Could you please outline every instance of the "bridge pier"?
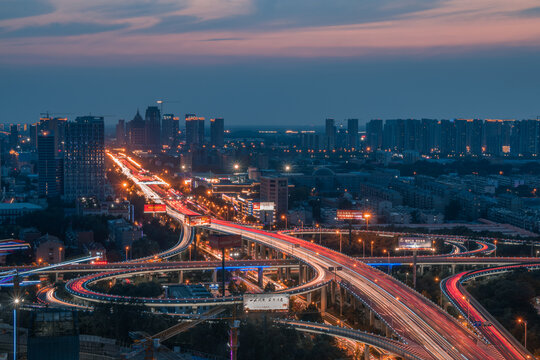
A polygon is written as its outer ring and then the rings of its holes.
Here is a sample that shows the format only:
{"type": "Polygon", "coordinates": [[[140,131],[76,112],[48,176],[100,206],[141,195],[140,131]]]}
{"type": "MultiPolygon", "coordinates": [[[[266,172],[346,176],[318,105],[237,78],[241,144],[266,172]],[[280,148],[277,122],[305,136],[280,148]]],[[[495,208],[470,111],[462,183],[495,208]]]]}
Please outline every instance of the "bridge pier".
{"type": "Polygon", "coordinates": [[[390,327],[385,324],[384,327],[385,325],[385,335],[387,338],[391,338],[392,333],[390,327]]]}
{"type": "Polygon", "coordinates": [[[266,249],[264,245],[259,245],[259,255],[260,259],[265,259],[266,257],[265,252],[266,254],[266,249]]]}
{"type": "Polygon", "coordinates": [[[263,268],[258,268],[258,286],[261,288],[263,288],[263,268]]]}
{"type": "Polygon", "coordinates": [[[369,312],[369,324],[371,327],[374,326],[375,320],[374,312],[370,309],[369,312]]]}
{"type": "Polygon", "coordinates": [[[181,283],[179,284],[183,283],[184,279],[183,281],[183,272],[181,269],[178,274],[178,283],[181,283]]]}
{"type": "Polygon", "coordinates": [[[327,305],[327,287],[326,285],[322,287],[321,288],[321,293],[320,308],[321,314],[324,315],[326,311],[327,305]]]}
{"type": "Polygon", "coordinates": [[[308,306],[312,303],[312,293],[310,292],[306,294],[306,302],[308,306]]]}
{"type": "Polygon", "coordinates": [[[330,284],[330,302],[331,304],[335,304],[336,302],[336,293],[335,284],[336,283],[332,282],[330,284]]]}
{"type": "Polygon", "coordinates": [[[301,264],[299,265],[298,274],[298,285],[301,285],[303,282],[303,265],[301,264]]]}
{"type": "Polygon", "coordinates": [[[213,271],[212,278],[212,282],[216,283],[217,281],[217,269],[214,269],[213,271]]]}
{"type": "Polygon", "coordinates": [[[451,271],[452,275],[455,275],[456,271],[456,264],[451,264],[451,271]]]}
{"type": "Polygon", "coordinates": [[[285,278],[288,282],[290,280],[291,274],[290,276],[291,270],[288,266],[286,269],[285,267],[285,278]]]}

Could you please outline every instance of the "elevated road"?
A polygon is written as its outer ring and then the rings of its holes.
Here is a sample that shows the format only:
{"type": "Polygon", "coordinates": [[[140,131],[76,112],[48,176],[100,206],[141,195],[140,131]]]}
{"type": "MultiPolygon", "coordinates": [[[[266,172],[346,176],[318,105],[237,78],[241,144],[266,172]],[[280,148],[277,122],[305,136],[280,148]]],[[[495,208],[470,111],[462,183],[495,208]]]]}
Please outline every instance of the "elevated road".
{"type": "Polygon", "coordinates": [[[510,271],[521,268],[534,269],[540,269],[540,262],[505,266],[490,268],[459,273],[442,280],[440,286],[445,295],[475,329],[485,337],[503,355],[504,359],[533,359],[533,355],[529,352],[474,298],[466,291],[462,284],[467,281],[479,277],[488,276],[510,271]]]}

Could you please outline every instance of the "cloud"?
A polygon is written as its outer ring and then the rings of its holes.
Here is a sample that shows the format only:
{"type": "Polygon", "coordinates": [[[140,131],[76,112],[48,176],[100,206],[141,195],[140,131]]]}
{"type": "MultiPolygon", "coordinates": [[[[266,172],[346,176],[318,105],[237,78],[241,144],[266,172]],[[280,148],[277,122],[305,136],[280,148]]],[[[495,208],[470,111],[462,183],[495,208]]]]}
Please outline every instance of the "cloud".
{"type": "Polygon", "coordinates": [[[55,12],[25,18],[0,21],[4,34],[0,42],[4,54],[0,62],[40,53],[40,61],[48,54],[74,63],[78,55],[81,59],[96,58],[100,61],[115,61],[128,57],[130,61],[153,62],[175,62],[209,57],[216,61],[221,58],[274,57],[359,57],[369,55],[386,56],[404,54],[427,56],[436,53],[477,52],[483,49],[505,49],[517,47],[539,48],[540,44],[540,17],[518,15],[537,12],[536,0],[405,0],[335,0],[331,2],[324,0],[186,0],[179,1],[161,0],[153,2],[146,0],[97,0],[90,2],[71,0],[53,0],[55,12]],[[19,41],[21,36],[25,36],[24,42],[19,41]],[[81,23],[79,28],[72,24],[81,23]]]}
{"type": "Polygon", "coordinates": [[[127,25],[118,24],[102,25],[90,23],[65,23],[61,24],[57,23],[41,26],[26,27],[12,31],[4,29],[0,29],[0,38],[34,37],[48,37],[69,36],[73,36],[85,34],[93,34],[110,31],[121,29],[127,25]]]}
{"type": "Polygon", "coordinates": [[[54,7],[48,1],[38,0],[2,0],[0,3],[0,20],[21,18],[25,17],[29,17],[42,14],[46,14],[54,11],[54,7]]]}

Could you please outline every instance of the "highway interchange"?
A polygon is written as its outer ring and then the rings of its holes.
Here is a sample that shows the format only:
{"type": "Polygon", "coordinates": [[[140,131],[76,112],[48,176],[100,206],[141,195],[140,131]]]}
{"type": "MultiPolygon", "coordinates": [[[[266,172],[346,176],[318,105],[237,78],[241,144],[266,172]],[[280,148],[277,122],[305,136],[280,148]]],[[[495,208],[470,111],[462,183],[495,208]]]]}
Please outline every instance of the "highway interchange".
{"type": "MultiPolygon", "coordinates": [[[[438,306],[404,284],[373,266],[386,264],[389,258],[353,258],[310,241],[302,240],[289,234],[265,231],[215,218],[200,225],[217,232],[242,235],[243,239],[256,242],[309,266],[312,270],[313,276],[306,282],[295,287],[281,290],[293,294],[308,293],[324,287],[331,281],[335,281],[376,314],[392,331],[399,340],[399,350],[410,354],[405,358],[430,359],[478,359],[524,359],[533,358],[531,354],[500,325],[465,291],[461,283],[477,276],[485,276],[498,271],[507,271],[515,267],[533,268],[540,265],[536,258],[499,258],[478,256],[493,252],[495,246],[488,239],[470,252],[464,252],[461,245],[464,239],[458,237],[448,238],[449,243],[453,243],[455,251],[451,254],[422,256],[417,257],[417,264],[459,264],[498,265],[500,270],[479,270],[459,273],[440,282],[443,292],[460,311],[468,310],[470,322],[489,322],[490,326],[478,326],[476,332],[471,331],[438,306]],[[336,271],[328,270],[338,267],[342,270],[336,271]]],[[[91,283],[100,280],[119,278],[136,274],[159,273],[189,269],[217,268],[217,262],[204,264],[161,261],[181,253],[193,240],[194,228],[188,225],[195,218],[205,214],[204,207],[198,207],[199,213],[192,210],[197,204],[191,203],[191,209],[181,198],[177,192],[171,191],[165,181],[155,176],[149,181],[138,176],[143,167],[126,155],[108,152],[108,156],[118,165],[124,175],[136,184],[150,201],[167,205],[167,214],[182,223],[182,236],[174,247],[162,253],[134,261],[104,266],[95,266],[94,273],[69,281],[66,285],[66,290],[86,303],[110,301],[160,307],[187,304],[201,305],[238,303],[242,301],[241,296],[200,299],[128,298],[96,292],[88,288],[91,283]]],[[[40,300],[62,306],[88,306],[64,302],[56,297],[52,288],[41,290],[40,300]]],[[[290,324],[305,331],[323,332],[342,337],[350,337],[339,333],[339,329],[315,328],[319,325],[298,324],[290,324]]],[[[255,260],[236,265],[256,268],[288,264],[281,260],[262,260],[255,264],[255,260]]],[[[383,340],[368,336],[367,342],[391,352],[397,341],[388,339],[385,345],[380,345],[383,340]]],[[[391,257],[392,264],[412,264],[412,256],[391,257]]],[[[75,265],[65,271],[88,271],[92,265],[75,265]]]]}

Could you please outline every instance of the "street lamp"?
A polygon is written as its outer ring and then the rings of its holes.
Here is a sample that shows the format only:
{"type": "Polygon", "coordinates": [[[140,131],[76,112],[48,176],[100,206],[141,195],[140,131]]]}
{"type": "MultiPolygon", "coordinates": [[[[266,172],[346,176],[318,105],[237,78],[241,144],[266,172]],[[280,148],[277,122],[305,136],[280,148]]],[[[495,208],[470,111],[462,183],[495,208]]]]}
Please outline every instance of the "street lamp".
{"type": "Polygon", "coordinates": [[[494,252],[494,256],[497,257],[497,240],[494,240],[494,244],[495,248],[494,252]]]}
{"type": "Polygon", "coordinates": [[[367,213],[365,213],[364,216],[364,218],[366,222],[366,231],[368,231],[369,227],[369,220],[371,216],[371,214],[367,213]]]}
{"type": "Polygon", "coordinates": [[[238,165],[240,164],[235,163],[237,164],[233,164],[235,165],[233,166],[235,170],[238,170],[240,166],[238,165]]]}
{"type": "Polygon", "coordinates": [[[59,261],[57,262],[62,262],[62,253],[63,247],[59,247],[59,261]]]}
{"type": "Polygon", "coordinates": [[[374,242],[372,239],[371,244],[371,257],[373,257],[373,248],[374,242]]]}
{"type": "Polygon", "coordinates": [[[467,301],[467,324],[469,324],[470,320],[470,301],[467,297],[463,296],[462,295],[462,299],[467,301]]]}
{"type": "Polygon", "coordinates": [[[127,262],[128,258],[128,252],[130,247],[128,246],[126,246],[125,249],[125,259],[127,262]]]}
{"type": "Polygon", "coordinates": [[[359,242],[362,243],[363,247],[363,258],[365,258],[365,241],[363,241],[360,237],[359,242]]]}
{"type": "Polygon", "coordinates": [[[191,251],[192,246],[191,243],[188,247],[189,249],[189,260],[191,261],[192,260],[191,251]]]}
{"type": "Polygon", "coordinates": [[[281,217],[281,219],[285,221],[285,228],[287,231],[288,227],[288,220],[286,215],[284,214],[282,214],[281,217]]]}
{"type": "Polygon", "coordinates": [[[389,275],[390,273],[391,268],[390,263],[390,250],[384,249],[383,248],[383,253],[386,254],[387,254],[388,272],[389,275]]]}
{"type": "Polygon", "coordinates": [[[285,169],[286,172],[289,172],[291,170],[291,166],[289,165],[285,165],[284,169],[285,169]]]}
{"type": "Polygon", "coordinates": [[[13,312],[13,360],[17,360],[17,310],[19,305],[21,301],[21,299],[17,297],[13,300],[14,305],[13,312]]]}
{"type": "Polygon", "coordinates": [[[527,321],[523,319],[519,318],[517,320],[519,324],[524,324],[524,347],[527,348],[527,321]]]}
{"type": "Polygon", "coordinates": [[[339,251],[342,252],[342,235],[340,230],[336,230],[336,233],[339,234],[339,251]]]}

